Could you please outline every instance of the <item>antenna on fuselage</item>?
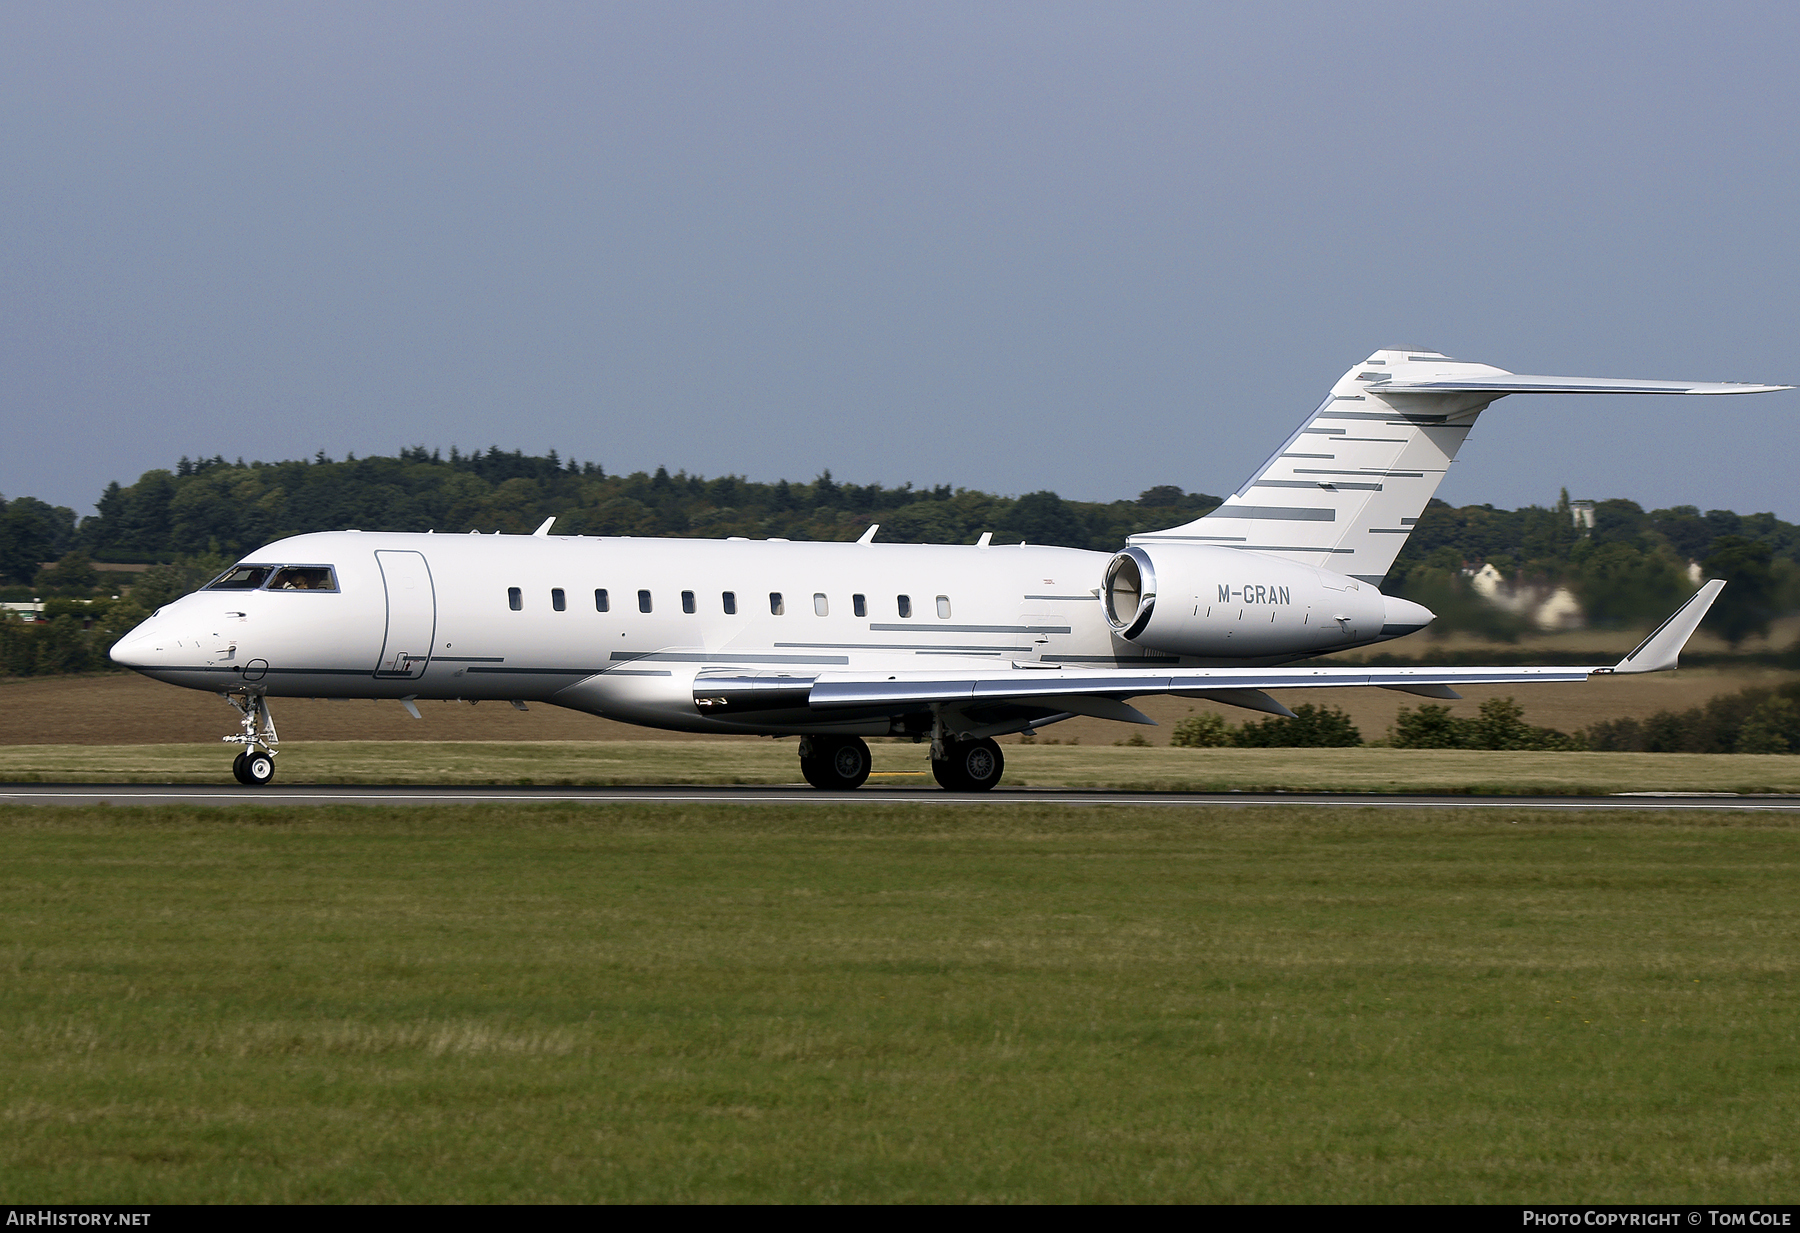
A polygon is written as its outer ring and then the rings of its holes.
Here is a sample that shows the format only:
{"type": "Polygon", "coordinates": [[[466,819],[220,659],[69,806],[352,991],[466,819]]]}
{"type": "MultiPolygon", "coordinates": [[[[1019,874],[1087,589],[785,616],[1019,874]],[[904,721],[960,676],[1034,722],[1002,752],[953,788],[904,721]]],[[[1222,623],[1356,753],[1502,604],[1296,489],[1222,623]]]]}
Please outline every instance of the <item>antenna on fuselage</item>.
{"type": "Polygon", "coordinates": [[[550,530],[556,520],[556,516],[551,516],[544,521],[533,533],[534,537],[547,537],[550,530]]]}

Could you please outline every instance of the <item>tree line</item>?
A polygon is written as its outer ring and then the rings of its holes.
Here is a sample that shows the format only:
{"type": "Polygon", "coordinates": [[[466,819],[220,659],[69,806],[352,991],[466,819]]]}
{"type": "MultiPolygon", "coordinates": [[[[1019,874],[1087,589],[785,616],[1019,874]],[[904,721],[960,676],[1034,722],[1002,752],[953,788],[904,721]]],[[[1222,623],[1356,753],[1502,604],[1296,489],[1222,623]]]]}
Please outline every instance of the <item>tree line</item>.
{"type": "Polygon", "coordinates": [[[110,482],[87,518],[26,496],[7,503],[0,513],[0,573],[7,584],[32,585],[42,564],[78,550],[107,562],[168,562],[200,554],[237,556],[278,538],[325,529],[527,533],[554,515],[558,534],[853,540],[875,521],[887,542],[969,542],[986,530],[1000,539],[1110,551],[1131,534],[1189,520],[1219,505],[1221,498],[1166,485],[1111,503],[1069,501],[1048,490],[1009,498],[972,489],[839,483],[826,471],[810,482],[757,482],[733,475],[711,478],[666,470],[610,476],[596,463],[499,451],[444,456],[420,447],[381,457],[243,463],[183,458],[174,470],[148,471],[130,486],[110,482]]]}

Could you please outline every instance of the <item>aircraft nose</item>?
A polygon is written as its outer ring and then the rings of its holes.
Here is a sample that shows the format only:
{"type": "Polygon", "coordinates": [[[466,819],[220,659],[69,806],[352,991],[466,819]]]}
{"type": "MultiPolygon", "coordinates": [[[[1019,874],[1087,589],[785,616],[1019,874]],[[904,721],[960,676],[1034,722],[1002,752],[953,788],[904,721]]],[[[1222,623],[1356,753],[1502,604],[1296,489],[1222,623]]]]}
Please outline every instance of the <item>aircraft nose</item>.
{"type": "Polygon", "coordinates": [[[113,662],[130,669],[140,669],[152,666],[154,653],[152,640],[133,631],[115,643],[109,650],[109,656],[113,662]]]}
{"type": "Polygon", "coordinates": [[[1385,606],[1382,635],[1396,637],[1412,633],[1424,628],[1435,620],[1435,613],[1422,605],[1399,597],[1383,596],[1385,606]]]}
{"type": "Polygon", "coordinates": [[[109,658],[123,667],[139,671],[146,671],[172,663],[170,652],[175,646],[165,635],[167,631],[160,628],[155,620],[151,619],[140,624],[117,641],[109,651],[109,658]]]}

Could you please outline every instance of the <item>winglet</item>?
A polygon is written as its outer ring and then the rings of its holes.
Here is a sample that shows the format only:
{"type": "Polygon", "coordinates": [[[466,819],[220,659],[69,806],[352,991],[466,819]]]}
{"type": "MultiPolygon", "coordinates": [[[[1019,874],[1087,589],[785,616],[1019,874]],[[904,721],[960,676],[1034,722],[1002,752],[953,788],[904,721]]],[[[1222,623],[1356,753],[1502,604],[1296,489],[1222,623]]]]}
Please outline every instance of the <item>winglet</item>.
{"type": "Polygon", "coordinates": [[[879,528],[880,524],[872,524],[856,542],[865,545],[873,543],[875,535],[879,528]]]}
{"type": "Polygon", "coordinates": [[[1708,582],[1634,650],[1628,654],[1611,670],[1615,673],[1642,673],[1675,669],[1678,665],[1679,654],[1724,587],[1725,581],[1716,579],[1708,582]]]}
{"type": "Polygon", "coordinates": [[[533,533],[534,537],[547,537],[551,528],[556,520],[556,516],[551,516],[544,521],[537,530],[533,533]]]}

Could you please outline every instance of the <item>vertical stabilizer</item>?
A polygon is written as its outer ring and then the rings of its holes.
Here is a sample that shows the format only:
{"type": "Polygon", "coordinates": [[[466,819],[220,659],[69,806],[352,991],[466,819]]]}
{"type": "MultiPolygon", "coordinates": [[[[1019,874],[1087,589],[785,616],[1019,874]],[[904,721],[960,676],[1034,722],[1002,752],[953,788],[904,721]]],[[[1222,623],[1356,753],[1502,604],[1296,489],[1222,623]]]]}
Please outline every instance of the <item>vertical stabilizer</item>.
{"type": "Polygon", "coordinates": [[[1387,572],[1482,410],[1499,394],[1482,391],[1383,393],[1370,387],[1397,380],[1416,380],[1443,371],[1467,378],[1506,377],[1504,370],[1421,351],[1381,350],[1347,372],[1316,411],[1219,509],[1185,526],[1133,537],[1133,541],[1172,540],[1207,543],[1269,553],[1378,584],[1387,572]]]}
{"type": "Polygon", "coordinates": [[[1479,415],[1494,400],[1515,393],[1694,395],[1758,393],[1794,388],[1789,386],[1523,375],[1422,350],[1380,350],[1345,374],[1310,418],[1219,508],[1192,524],[1132,537],[1130,542],[1175,541],[1199,542],[1272,554],[1378,585],[1393,563],[1479,415]]]}

